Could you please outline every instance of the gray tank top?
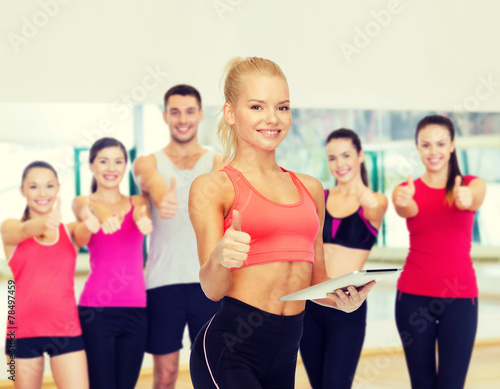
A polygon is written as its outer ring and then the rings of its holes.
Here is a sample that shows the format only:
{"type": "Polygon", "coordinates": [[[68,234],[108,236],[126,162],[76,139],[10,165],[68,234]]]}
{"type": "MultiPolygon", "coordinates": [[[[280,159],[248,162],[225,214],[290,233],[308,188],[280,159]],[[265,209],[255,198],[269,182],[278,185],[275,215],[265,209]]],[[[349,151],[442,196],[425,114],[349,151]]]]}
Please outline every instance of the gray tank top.
{"type": "Polygon", "coordinates": [[[162,149],[152,154],[156,157],[157,170],[169,186],[172,175],[176,177],[176,192],[178,200],[178,211],[172,219],[163,219],[159,217],[159,209],[151,202],[151,216],[154,228],[150,236],[149,251],[145,274],[146,288],[150,289],[166,285],[192,283],[199,283],[199,271],[200,267],[197,252],[196,235],[189,219],[188,208],[189,190],[194,179],[198,176],[213,170],[215,152],[209,148],[199,159],[192,170],[178,170],[162,149]]]}

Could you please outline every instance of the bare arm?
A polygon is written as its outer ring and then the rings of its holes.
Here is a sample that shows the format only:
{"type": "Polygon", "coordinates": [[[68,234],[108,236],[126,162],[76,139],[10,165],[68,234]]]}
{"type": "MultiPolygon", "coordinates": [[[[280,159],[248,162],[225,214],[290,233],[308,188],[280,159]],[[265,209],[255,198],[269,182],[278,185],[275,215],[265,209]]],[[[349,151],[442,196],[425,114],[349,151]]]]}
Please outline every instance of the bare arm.
{"type": "Polygon", "coordinates": [[[388,205],[387,197],[383,194],[374,192],[360,183],[360,187],[358,189],[358,201],[363,208],[363,213],[365,217],[371,224],[377,228],[380,228],[380,226],[388,205]]]}
{"type": "MultiPolygon", "coordinates": [[[[320,223],[320,228],[315,241],[315,263],[312,272],[311,285],[315,285],[330,279],[327,274],[326,269],[323,248],[323,243],[322,236],[325,212],[324,195],[322,184],[316,179],[306,175],[297,175],[311,195],[316,205],[317,213],[320,223]]],[[[322,299],[312,300],[321,305],[338,309],[347,312],[351,312],[359,308],[375,284],[374,282],[367,285],[358,292],[355,287],[349,286],[349,295],[340,290],[335,294],[331,294],[322,299]]]]}
{"type": "Polygon", "coordinates": [[[458,209],[462,210],[475,211],[479,209],[483,202],[486,192],[486,185],[482,179],[476,178],[469,183],[468,186],[461,186],[461,179],[458,175],[455,181],[455,186],[453,192],[455,203],[458,209]]]}
{"type": "Polygon", "coordinates": [[[43,235],[47,228],[46,223],[48,218],[48,214],[47,216],[35,218],[24,222],[14,219],[5,220],[2,224],[1,229],[2,238],[4,245],[11,245],[15,246],[23,241],[32,237],[37,237],[43,235]]]}
{"type": "Polygon", "coordinates": [[[403,218],[410,218],[416,216],[418,213],[418,206],[413,197],[415,193],[415,188],[413,180],[411,175],[412,174],[408,175],[407,185],[404,186],[400,185],[394,189],[392,194],[392,198],[397,214],[403,218]]]}
{"type": "Polygon", "coordinates": [[[174,217],[178,208],[178,200],[176,194],[176,179],[172,175],[169,188],[164,179],[157,170],[156,158],[152,155],[137,158],[134,162],[133,169],[134,179],[144,195],[150,195],[153,202],[158,209],[160,218],[169,219],[174,217]]]}
{"type": "Polygon", "coordinates": [[[67,224],[66,226],[71,237],[76,251],[78,252],[80,248],[87,245],[90,239],[91,235],[99,230],[100,224],[94,216],[95,220],[91,222],[77,221],[67,224]],[[94,231],[88,230],[90,228],[86,226],[90,223],[94,223],[92,227],[94,231]]]}
{"type": "Polygon", "coordinates": [[[54,208],[46,215],[41,217],[33,218],[23,222],[23,221],[12,219],[5,220],[2,224],[1,229],[2,238],[4,245],[12,245],[14,246],[29,238],[43,235],[47,229],[57,230],[62,219],[61,208],[61,202],[59,198],[55,202],[54,208]]]}
{"type": "Polygon", "coordinates": [[[224,205],[227,198],[227,191],[223,190],[222,185],[213,182],[215,177],[219,178],[214,182],[219,182],[224,173],[220,172],[215,172],[202,175],[195,179],[191,186],[189,201],[189,212],[192,224],[196,234],[199,259],[200,263],[200,283],[207,297],[215,301],[219,300],[227,294],[232,285],[231,267],[239,267],[247,257],[249,249],[250,237],[246,233],[239,231],[239,225],[234,225],[224,233],[224,205]],[[209,186],[211,194],[208,196],[206,190],[209,186]]]}
{"type": "Polygon", "coordinates": [[[146,196],[142,195],[138,195],[131,197],[134,205],[133,219],[136,225],[143,235],[149,234],[153,230],[153,226],[149,212],[149,208],[150,204],[146,196]]]}
{"type": "Polygon", "coordinates": [[[78,196],[73,200],[72,207],[74,214],[78,221],[70,225],[72,229],[71,231],[76,244],[80,247],[87,246],[92,234],[98,232],[101,226],[99,220],[91,211],[89,205],[89,196],[78,196]]]}
{"type": "Polygon", "coordinates": [[[133,164],[133,173],[136,183],[143,193],[151,195],[153,203],[159,208],[163,198],[166,196],[169,191],[169,187],[157,170],[156,163],[156,158],[152,155],[138,157],[133,164]]]}

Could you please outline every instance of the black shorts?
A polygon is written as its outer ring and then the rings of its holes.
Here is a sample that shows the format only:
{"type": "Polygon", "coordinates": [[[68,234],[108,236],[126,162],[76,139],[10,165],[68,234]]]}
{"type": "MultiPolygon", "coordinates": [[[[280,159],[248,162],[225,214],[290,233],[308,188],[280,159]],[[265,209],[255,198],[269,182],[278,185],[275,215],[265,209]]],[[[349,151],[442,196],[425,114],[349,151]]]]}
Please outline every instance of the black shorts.
{"type": "Polygon", "coordinates": [[[82,336],[68,337],[34,337],[15,339],[6,339],[5,353],[9,356],[17,358],[36,358],[42,356],[45,352],[51,357],[77,351],[84,350],[84,345],[82,336]]]}
{"type": "Polygon", "coordinates": [[[189,284],[179,284],[160,287],[147,290],[148,337],[147,341],[146,352],[155,355],[159,355],[168,354],[183,349],[182,341],[185,327],[188,326],[190,338],[192,343],[201,328],[217,311],[221,303],[209,300],[205,295],[199,283],[191,283],[189,284]]]}

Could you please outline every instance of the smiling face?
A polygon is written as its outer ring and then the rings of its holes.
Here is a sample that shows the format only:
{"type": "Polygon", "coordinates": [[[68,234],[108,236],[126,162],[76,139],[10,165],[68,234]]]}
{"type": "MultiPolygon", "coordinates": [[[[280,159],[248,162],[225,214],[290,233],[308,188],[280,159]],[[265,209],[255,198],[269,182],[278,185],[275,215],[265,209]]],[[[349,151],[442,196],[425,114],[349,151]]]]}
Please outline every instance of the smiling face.
{"type": "Polygon", "coordinates": [[[292,120],[288,87],[284,80],[276,76],[251,76],[242,80],[239,97],[235,105],[225,104],[224,113],[227,123],[231,125],[236,133],[238,140],[238,148],[251,147],[269,151],[274,150],[288,134],[292,120]]]}
{"type": "Polygon", "coordinates": [[[199,124],[203,119],[203,111],[199,106],[198,100],[194,96],[188,95],[173,95],[168,98],[166,109],[163,113],[164,120],[169,127],[171,139],[178,143],[188,143],[196,138],[199,124]]]}
{"type": "Polygon", "coordinates": [[[427,170],[434,173],[447,171],[451,154],[455,149],[455,140],[452,141],[449,130],[445,126],[434,124],[429,124],[421,129],[418,133],[417,141],[417,149],[420,155],[422,161],[427,170]]]}
{"type": "Polygon", "coordinates": [[[40,167],[35,167],[28,171],[22,184],[21,193],[26,198],[31,217],[35,217],[45,215],[51,211],[55,201],[59,192],[59,184],[56,176],[52,170],[40,167]]]}
{"type": "Polygon", "coordinates": [[[329,170],[333,177],[337,179],[338,183],[345,183],[349,182],[357,177],[361,177],[361,165],[364,160],[364,154],[362,150],[358,153],[351,139],[343,138],[331,139],[326,146],[329,170]]]}
{"type": "Polygon", "coordinates": [[[98,187],[106,188],[109,189],[118,187],[124,176],[126,169],[126,161],[125,156],[121,148],[117,146],[102,148],[97,154],[92,163],[90,163],[90,168],[93,173],[97,183],[98,187]]]}

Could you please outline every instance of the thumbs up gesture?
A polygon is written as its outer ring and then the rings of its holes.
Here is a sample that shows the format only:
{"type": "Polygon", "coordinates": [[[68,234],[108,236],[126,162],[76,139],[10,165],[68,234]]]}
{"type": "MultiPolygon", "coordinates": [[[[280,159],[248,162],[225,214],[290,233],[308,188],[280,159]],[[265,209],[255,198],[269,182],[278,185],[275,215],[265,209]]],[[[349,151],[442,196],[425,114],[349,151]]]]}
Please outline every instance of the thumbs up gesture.
{"type": "Polygon", "coordinates": [[[394,201],[396,206],[405,207],[409,206],[412,200],[415,193],[415,187],[412,176],[413,175],[409,174],[407,180],[407,186],[401,186],[396,194],[394,201]]]}
{"type": "Polygon", "coordinates": [[[153,225],[147,211],[147,207],[144,203],[140,208],[138,212],[137,218],[135,222],[139,230],[143,235],[147,235],[153,231],[153,225]]]}
{"type": "Polygon", "coordinates": [[[462,182],[462,177],[458,175],[455,178],[455,183],[453,189],[453,197],[456,205],[458,209],[465,210],[469,208],[472,204],[473,200],[472,192],[468,186],[461,186],[462,182]]]}
{"type": "Polygon", "coordinates": [[[117,231],[121,228],[121,225],[126,214],[126,212],[125,211],[121,211],[119,216],[109,214],[111,215],[105,219],[102,223],[101,227],[104,234],[112,234],[117,231]]]}
{"type": "Polygon", "coordinates": [[[57,197],[53,208],[49,214],[45,223],[45,226],[47,229],[56,230],[58,229],[62,219],[61,206],[61,201],[59,197],[57,197]]]}
{"type": "Polygon", "coordinates": [[[249,234],[241,231],[242,220],[241,215],[237,210],[233,210],[233,218],[231,227],[227,229],[223,237],[217,246],[219,263],[226,268],[236,268],[242,266],[245,260],[247,259],[250,248],[250,244],[251,238],[249,234]]]}
{"type": "Polygon", "coordinates": [[[378,206],[378,202],[376,197],[373,192],[368,188],[361,182],[357,185],[357,199],[360,205],[364,208],[375,208],[378,206]]]}
{"type": "Polygon", "coordinates": [[[162,200],[160,205],[159,210],[160,217],[166,219],[170,219],[174,217],[177,211],[178,207],[178,200],[176,194],[176,181],[175,177],[171,177],[171,182],[170,189],[168,193],[162,200]]]}
{"type": "Polygon", "coordinates": [[[84,206],[81,210],[81,218],[86,227],[89,231],[93,233],[97,233],[101,227],[98,218],[94,215],[90,209],[90,202],[89,197],[86,197],[84,206]]]}

